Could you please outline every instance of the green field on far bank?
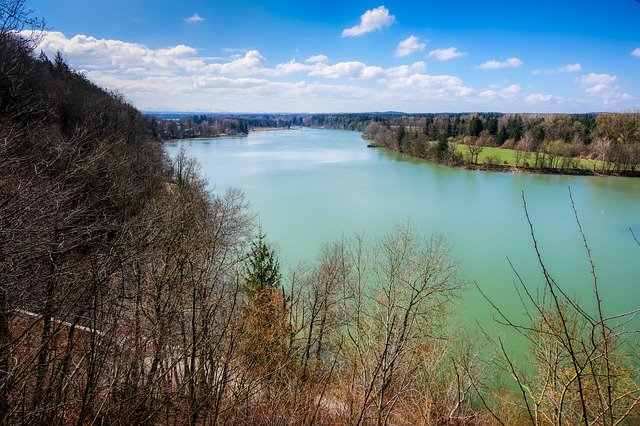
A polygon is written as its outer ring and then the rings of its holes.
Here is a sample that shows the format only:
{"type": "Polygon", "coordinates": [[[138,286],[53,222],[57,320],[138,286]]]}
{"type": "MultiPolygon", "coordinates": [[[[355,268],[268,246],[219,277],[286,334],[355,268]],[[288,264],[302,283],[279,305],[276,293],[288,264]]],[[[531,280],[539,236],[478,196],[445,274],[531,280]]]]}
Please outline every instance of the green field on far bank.
{"type": "MultiPolygon", "coordinates": [[[[519,167],[535,167],[535,161],[536,153],[532,152],[524,152],[511,149],[495,147],[482,147],[481,151],[478,155],[477,164],[492,164],[519,167]],[[518,154],[520,157],[518,161],[518,154]]],[[[571,168],[575,168],[589,170],[600,170],[604,167],[602,161],[576,158],[571,158],[573,161],[571,168]]],[[[464,159],[471,162],[471,156],[468,145],[459,143],[451,143],[455,150],[462,155],[464,159]]],[[[567,158],[560,156],[554,156],[554,164],[551,168],[561,169],[563,164],[566,164],[567,158]]]]}

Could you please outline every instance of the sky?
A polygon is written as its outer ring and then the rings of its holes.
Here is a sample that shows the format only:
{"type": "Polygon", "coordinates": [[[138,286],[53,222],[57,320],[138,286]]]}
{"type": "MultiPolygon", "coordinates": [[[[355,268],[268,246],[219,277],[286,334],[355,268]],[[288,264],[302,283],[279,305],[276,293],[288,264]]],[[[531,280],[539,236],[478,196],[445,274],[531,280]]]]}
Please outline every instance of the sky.
{"type": "Polygon", "coordinates": [[[126,99],[143,111],[258,112],[362,112],[369,111],[448,112],[492,111],[505,112],[583,112],[640,110],[640,2],[636,0],[490,1],[422,1],[246,0],[27,0],[27,7],[46,20],[48,29],[36,51],[42,50],[50,57],[60,50],[69,65],[102,87],[124,94],[126,99]]]}

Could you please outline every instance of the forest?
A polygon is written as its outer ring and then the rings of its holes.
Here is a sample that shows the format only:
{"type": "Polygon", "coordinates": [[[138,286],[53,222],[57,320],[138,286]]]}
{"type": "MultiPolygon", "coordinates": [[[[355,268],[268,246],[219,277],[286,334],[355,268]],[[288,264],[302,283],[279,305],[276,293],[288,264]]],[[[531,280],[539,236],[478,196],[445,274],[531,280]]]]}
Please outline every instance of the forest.
{"type": "MultiPolygon", "coordinates": [[[[59,54],[53,60],[33,50],[33,40],[21,38],[13,31],[30,22],[18,2],[1,2],[4,23],[0,31],[0,424],[423,424],[427,425],[528,424],[637,424],[640,420],[640,386],[636,343],[619,323],[633,313],[607,317],[600,308],[591,314],[565,295],[540,260],[545,279],[539,292],[520,281],[528,323],[507,322],[530,342],[530,368],[521,368],[511,357],[502,338],[487,342],[448,321],[456,300],[470,283],[461,277],[446,241],[436,235],[425,239],[402,224],[379,238],[347,237],[323,248],[317,260],[289,271],[281,270],[276,254],[238,190],[211,195],[195,161],[182,152],[174,160],[166,157],[158,128],[119,95],[100,88],[69,67],[59,54]],[[479,345],[494,343],[495,354],[487,358],[479,345]]],[[[360,126],[378,118],[366,115],[304,115],[289,125],[360,126]]],[[[385,116],[390,128],[407,116],[385,116]]],[[[598,298],[598,278],[592,262],[595,294],[598,298]]],[[[408,122],[404,122],[406,133],[419,132],[408,122]]],[[[534,251],[540,255],[530,221],[534,251]]]]}

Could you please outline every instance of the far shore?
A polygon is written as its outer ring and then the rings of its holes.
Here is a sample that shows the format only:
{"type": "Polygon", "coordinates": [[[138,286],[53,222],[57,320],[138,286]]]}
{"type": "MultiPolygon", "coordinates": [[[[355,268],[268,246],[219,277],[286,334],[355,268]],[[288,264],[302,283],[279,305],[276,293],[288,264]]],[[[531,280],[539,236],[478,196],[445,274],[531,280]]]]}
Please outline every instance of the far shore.
{"type": "MultiPolygon", "coordinates": [[[[552,175],[585,176],[607,176],[630,177],[640,177],[640,170],[608,170],[580,168],[549,168],[521,167],[505,164],[490,164],[480,163],[476,164],[467,162],[460,164],[451,164],[435,162],[431,160],[406,153],[398,153],[413,158],[418,159],[436,164],[440,164],[447,167],[463,170],[472,170],[498,172],[539,174],[552,175]]],[[[395,153],[399,152],[386,147],[378,145],[373,142],[367,144],[367,148],[379,148],[388,150],[395,153]]]]}
{"type": "Polygon", "coordinates": [[[300,129],[298,127],[288,126],[285,127],[254,127],[250,128],[249,132],[265,132],[272,131],[291,130],[298,130],[300,129]]]}

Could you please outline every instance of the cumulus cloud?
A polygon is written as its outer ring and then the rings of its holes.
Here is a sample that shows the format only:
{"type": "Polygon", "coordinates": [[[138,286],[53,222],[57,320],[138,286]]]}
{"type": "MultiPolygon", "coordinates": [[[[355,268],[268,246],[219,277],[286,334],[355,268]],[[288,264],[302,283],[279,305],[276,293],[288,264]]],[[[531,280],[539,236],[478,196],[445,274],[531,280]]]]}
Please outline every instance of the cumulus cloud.
{"type": "Polygon", "coordinates": [[[640,57],[640,48],[638,48],[634,49],[631,53],[631,55],[636,57],[640,57]]]}
{"type": "Polygon", "coordinates": [[[520,85],[513,84],[508,86],[501,89],[498,87],[492,87],[488,89],[481,91],[479,94],[480,99],[485,101],[490,100],[512,100],[516,99],[521,89],[520,85]]]}
{"type": "Polygon", "coordinates": [[[146,68],[153,67],[161,69],[167,69],[178,68],[188,70],[204,66],[202,59],[196,57],[197,50],[192,47],[181,44],[167,48],[153,49],[141,44],[124,42],[119,40],[107,39],[99,39],[94,37],[78,34],[68,39],[62,32],[49,31],[44,34],[39,48],[45,51],[49,56],[53,56],[57,51],[61,51],[70,61],[74,67],[88,69],[134,69],[142,67],[146,68]]]}
{"type": "Polygon", "coordinates": [[[535,75],[554,75],[560,73],[572,73],[579,72],[583,69],[580,63],[576,63],[574,64],[569,64],[559,67],[555,69],[536,69],[530,74],[535,75]]]}
{"type": "Polygon", "coordinates": [[[415,52],[420,52],[425,50],[426,44],[422,42],[415,36],[412,35],[407,38],[401,41],[398,45],[395,52],[395,57],[404,57],[409,55],[415,52]]]}
{"type": "Polygon", "coordinates": [[[620,86],[616,84],[617,76],[604,73],[589,73],[576,80],[585,87],[585,93],[600,98],[605,106],[613,105],[620,102],[635,99],[632,95],[622,90],[620,86]]]}
{"type": "Polygon", "coordinates": [[[263,69],[262,73],[266,75],[278,76],[282,76],[299,73],[305,73],[310,76],[319,76],[330,79],[338,79],[342,78],[367,80],[398,77],[410,75],[416,73],[422,72],[426,69],[426,65],[423,61],[416,62],[410,65],[403,65],[396,67],[384,68],[367,64],[359,61],[350,61],[338,62],[334,64],[329,64],[325,62],[319,62],[303,63],[292,60],[288,62],[279,64],[273,69],[263,69]]]}
{"type": "Polygon", "coordinates": [[[535,93],[529,95],[524,98],[524,101],[529,104],[535,104],[548,103],[552,101],[554,101],[558,99],[556,96],[548,94],[535,93]]]}
{"type": "Polygon", "coordinates": [[[598,94],[603,92],[609,88],[609,85],[604,83],[600,83],[586,89],[585,90],[586,93],[593,94],[598,94]]]}
{"type": "Polygon", "coordinates": [[[334,64],[315,67],[309,72],[309,75],[314,76],[321,76],[334,79],[341,78],[356,78],[361,77],[362,73],[367,67],[367,65],[359,61],[349,61],[345,62],[341,62],[334,64]]]}
{"type": "Polygon", "coordinates": [[[221,64],[211,64],[206,67],[206,70],[210,72],[217,72],[223,74],[252,74],[260,71],[266,61],[266,59],[256,50],[248,50],[244,56],[234,58],[234,59],[229,62],[221,64]]]}
{"type": "MultiPolygon", "coordinates": [[[[459,76],[451,75],[433,75],[427,73],[427,64],[423,61],[391,67],[383,67],[355,60],[331,63],[327,55],[317,54],[300,61],[292,60],[271,65],[260,51],[254,49],[228,50],[225,58],[208,56],[187,44],[153,47],[119,40],[103,39],[85,35],[66,36],[59,32],[47,32],[43,37],[40,47],[51,57],[58,49],[67,59],[70,66],[81,71],[98,84],[121,92],[138,107],[148,109],[164,109],[248,111],[269,110],[327,111],[331,110],[360,111],[367,109],[395,109],[411,111],[440,110],[470,110],[489,105],[493,108],[513,108],[518,100],[522,105],[557,101],[545,94],[535,93],[525,97],[519,85],[490,86],[482,91],[466,85],[459,76]]],[[[617,77],[613,75],[592,73],[576,78],[576,84],[583,86],[586,100],[578,100],[602,107],[634,98],[619,88],[617,77]]]]}
{"type": "Polygon", "coordinates": [[[184,18],[185,21],[189,23],[198,23],[204,21],[204,18],[199,15],[200,14],[195,13],[195,14],[187,18],[184,18]]]}
{"type": "Polygon", "coordinates": [[[617,80],[617,76],[610,75],[605,73],[601,74],[593,73],[588,73],[590,74],[584,75],[580,78],[580,82],[585,85],[612,84],[617,80]]]}
{"type": "Polygon", "coordinates": [[[314,63],[323,62],[323,63],[328,61],[328,57],[325,55],[321,54],[319,55],[315,55],[311,56],[305,60],[305,62],[310,63],[314,63]]]}
{"type": "Polygon", "coordinates": [[[466,52],[457,51],[457,47],[450,47],[448,48],[443,48],[437,49],[430,51],[428,56],[437,60],[444,61],[453,59],[467,56],[466,52]]]}
{"type": "Polygon", "coordinates": [[[558,68],[559,73],[560,72],[564,72],[569,73],[579,72],[583,69],[580,63],[576,63],[574,64],[568,64],[558,68]]]}
{"type": "Polygon", "coordinates": [[[518,58],[514,57],[510,57],[504,61],[490,60],[479,65],[476,69],[488,70],[506,68],[515,68],[519,67],[523,65],[523,61],[518,58]]]}
{"type": "Polygon", "coordinates": [[[353,27],[344,29],[341,37],[360,36],[373,31],[379,30],[392,24],[395,22],[395,16],[390,14],[388,9],[382,5],[374,9],[368,10],[360,17],[360,23],[353,27]]]}
{"type": "Polygon", "coordinates": [[[472,95],[476,92],[471,88],[465,86],[459,77],[448,75],[440,75],[414,74],[409,76],[397,78],[391,81],[389,85],[390,89],[403,89],[408,88],[415,89],[419,89],[422,95],[431,99],[458,98],[465,98],[472,95]]]}
{"type": "Polygon", "coordinates": [[[391,77],[406,77],[415,74],[424,73],[427,68],[426,64],[422,61],[418,61],[410,65],[403,65],[396,67],[391,67],[386,70],[386,74],[391,77]]]}

